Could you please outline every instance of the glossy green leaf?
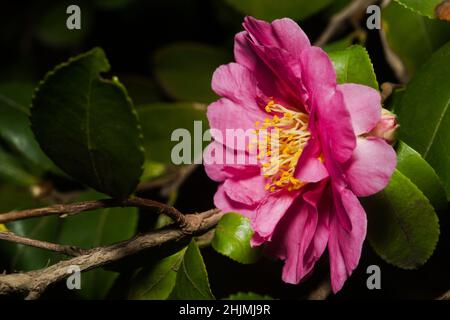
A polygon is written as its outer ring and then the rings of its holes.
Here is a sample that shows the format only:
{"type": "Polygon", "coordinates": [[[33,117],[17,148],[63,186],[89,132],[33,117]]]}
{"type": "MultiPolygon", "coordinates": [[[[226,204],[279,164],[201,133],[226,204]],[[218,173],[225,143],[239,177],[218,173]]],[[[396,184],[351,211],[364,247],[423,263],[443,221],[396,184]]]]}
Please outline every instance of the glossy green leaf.
{"type": "Polygon", "coordinates": [[[0,147],[0,180],[11,182],[15,184],[24,186],[36,184],[39,180],[25,170],[18,159],[8,153],[0,147]]]}
{"type": "Polygon", "coordinates": [[[362,198],[368,217],[368,238],[375,251],[387,262],[404,269],[414,269],[424,264],[432,254],[436,246],[439,236],[439,224],[437,216],[430,202],[418,188],[403,174],[396,170],[393,175],[389,184],[384,190],[377,194],[368,198],[362,198]]]}
{"type": "Polygon", "coordinates": [[[177,43],[161,49],[156,53],[154,61],[155,73],[158,81],[164,90],[172,97],[177,100],[208,103],[218,98],[211,88],[211,81],[213,73],[217,67],[228,62],[230,59],[226,53],[216,48],[201,44],[189,43],[177,43]]]}
{"type": "Polygon", "coordinates": [[[277,18],[281,18],[288,17],[297,20],[306,18],[316,13],[325,8],[333,2],[333,0],[317,0],[313,1],[309,0],[279,0],[275,1],[271,0],[224,0],[229,4],[239,11],[247,15],[250,15],[262,19],[271,21],[277,18]]]}
{"type": "Polygon", "coordinates": [[[427,61],[434,51],[450,40],[450,23],[436,20],[431,20],[426,17],[417,14],[392,1],[389,5],[382,10],[382,30],[385,34],[388,45],[404,64],[409,74],[413,75],[421,65],[427,61]]]}
{"type": "Polygon", "coordinates": [[[397,149],[397,155],[398,159],[397,168],[400,172],[411,180],[424,194],[435,208],[438,211],[447,209],[447,203],[445,190],[439,178],[433,169],[420,155],[420,154],[403,142],[399,142],[397,149]]]}
{"type": "Polygon", "coordinates": [[[344,50],[329,52],[329,56],[333,64],[336,71],[338,83],[354,83],[366,85],[378,90],[379,88],[370,58],[365,48],[359,45],[354,45],[344,50]]]}
{"type": "Polygon", "coordinates": [[[54,166],[42,151],[37,143],[31,130],[28,117],[33,89],[33,85],[18,83],[0,84],[0,137],[8,143],[13,148],[33,163],[45,169],[50,169],[54,166]]]}
{"type": "Polygon", "coordinates": [[[210,300],[214,298],[210,288],[207,272],[199,248],[193,239],[187,248],[177,273],[176,282],[172,292],[169,298],[176,300],[210,300]]]}
{"type": "Polygon", "coordinates": [[[341,51],[351,46],[355,37],[352,33],[351,35],[327,44],[322,49],[328,53],[335,51],[341,51]]]}
{"type": "Polygon", "coordinates": [[[131,281],[131,285],[129,291],[128,298],[135,300],[163,300],[168,298],[174,287],[176,282],[177,274],[185,252],[185,250],[182,250],[155,263],[150,266],[147,266],[138,271],[131,281]]]}
{"type": "Polygon", "coordinates": [[[215,230],[215,234],[212,243],[212,247],[218,252],[240,263],[249,264],[256,262],[260,256],[260,250],[256,248],[251,248],[250,241],[253,235],[253,230],[249,219],[237,213],[228,213],[221,218],[215,230]]]}
{"type": "Polygon", "coordinates": [[[125,89],[115,77],[112,81],[100,78],[99,73],[108,71],[110,67],[103,50],[96,48],[60,65],[46,75],[36,91],[31,112],[31,122],[34,133],[43,150],[60,168],[73,177],[93,188],[114,197],[126,197],[134,191],[142,172],[143,156],[140,133],[135,112],[125,89]]]}
{"type": "Polygon", "coordinates": [[[192,103],[157,103],[148,105],[138,106],[137,109],[144,138],[144,147],[146,151],[146,160],[168,164],[172,164],[171,155],[173,147],[179,143],[179,141],[171,141],[172,132],[177,129],[185,129],[190,132],[191,140],[189,144],[192,146],[191,159],[197,156],[201,156],[201,148],[194,149],[194,142],[198,139],[202,139],[203,132],[208,129],[208,122],[206,118],[206,108],[204,105],[192,103]],[[194,121],[201,121],[202,129],[194,133],[194,121]]]}
{"type": "Polygon", "coordinates": [[[394,0],[403,6],[411,10],[416,13],[426,16],[430,18],[436,18],[436,11],[437,7],[445,0],[394,0]]]}
{"type": "Polygon", "coordinates": [[[447,193],[447,198],[450,198],[450,151],[449,147],[450,135],[450,48],[450,41],[432,56],[430,60],[418,71],[416,75],[410,82],[402,98],[399,106],[396,110],[400,124],[400,138],[421,154],[424,159],[433,167],[443,182],[447,193]]]}
{"type": "Polygon", "coordinates": [[[224,299],[225,300],[272,300],[274,299],[267,295],[263,295],[252,292],[238,292],[238,293],[230,295],[230,296],[224,299]]]}
{"type": "MultiPolygon", "coordinates": [[[[58,243],[77,246],[83,248],[88,248],[111,244],[131,238],[135,233],[137,224],[138,214],[136,208],[107,208],[80,214],[66,218],[60,228],[58,243]]],[[[117,273],[100,269],[96,269],[82,274],[82,289],[76,292],[84,298],[89,299],[97,299],[104,298],[117,276],[117,273]]],[[[105,196],[95,192],[87,192],[77,199],[76,202],[100,199],[105,196]]]]}
{"type": "Polygon", "coordinates": [[[67,7],[73,4],[73,1],[65,1],[52,2],[51,6],[42,10],[42,14],[38,16],[39,20],[34,31],[36,36],[39,41],[49,46],[56,47],[72,47],[82,42],[86,37],[92,23],[92,15],[90,6],[86,3],[82,4],[78,3],[81,10],[81,29],[69,30],[66,26],[66,21],[70,15],[66,13],[67,7]]]}

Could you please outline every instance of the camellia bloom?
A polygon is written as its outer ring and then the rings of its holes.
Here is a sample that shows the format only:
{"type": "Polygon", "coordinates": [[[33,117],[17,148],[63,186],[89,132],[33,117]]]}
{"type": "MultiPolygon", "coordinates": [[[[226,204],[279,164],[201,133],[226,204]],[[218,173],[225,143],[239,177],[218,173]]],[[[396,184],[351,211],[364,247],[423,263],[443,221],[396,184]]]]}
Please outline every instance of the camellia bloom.
{"type": "Polygon", "coordinates": [[[213,76],[212,88],[222,98],[210,105],[207,113],[214,140],[204,152],[205,168],[210,178],[221,183],[214,198],[216,207],[226,212],[238,212],[250,218],[254,232],[252,246],[263,245],[270,256],[285,260],[282,277],[285,282],[295,284],[311,272],[316,262],[328,248],[332,288],[335,293],[341,289],[345,281],[357,266],[366,234],[366,214],[357,197],[369,196],[383,189],[387,184],[396,165],[396,155],[392,147],[382,138],[370,133],[381,121],[381,105],[379,92],[369,87],[356,84],[337,84],[335,71],[329,57],[322,49],[312,46],[306,35],[295,22],[289,19],[275,20],[270,24],[247,16],[243,24],[245,30],[235,36],[235,62],[218,68],[213,76]],[[253,164],[220,163],[211,159],[220,147],[226,155],[251,154],[252,142],[237,145],[225,137],[226,131],[232,129],[253,130],[257,133],[263,129],[278,134],[277,153],[264,152],[259,148],[258,159],[267,159],[253,164]]]}

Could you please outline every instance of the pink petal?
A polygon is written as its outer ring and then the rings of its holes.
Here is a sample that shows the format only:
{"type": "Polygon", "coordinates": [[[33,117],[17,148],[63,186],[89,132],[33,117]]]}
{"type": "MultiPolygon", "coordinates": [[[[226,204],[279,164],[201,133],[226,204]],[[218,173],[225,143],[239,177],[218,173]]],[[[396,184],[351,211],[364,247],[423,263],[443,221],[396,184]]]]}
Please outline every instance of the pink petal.
{"type": "Polygon", "coordinates": [[[253,219],[255,215],[256,209],[256,205],[255,207],[251,207],[241,203],[236,202],[229,198],[226,193],[223,185],[220,185],[214,197],[214,205],[218,208],[224,212],[234,212],[239,213],[249,218],[249,219],[253,219]]]}
{"type": "Polygon", "coordinates": [[[320,152],[321,154],[320,146],[317,140],[313,136],[308,142],[301,155],[296,168],[295,175],[296,178],[304,182],[312,182],[312,183],[320,181],[328,177],[328,172],[324,164],[319,160],[320,152]]]}
{"type": "Polygon", "coordinates": [[[255,206],[259,204],[267,194],[265,187],[266,182],[264,176],[260,175],[255,175],[255,176],[238,180],[228,179],[224,182],[223,187],[225,191],[229,198],[236,202],[244,204],[248,206],[255,206]]]}
{"type": "Polygon", "coordinates": [[[381,119],[381,97],[378,91],[367,86],[356,84],[343,84],[338,86],[338,90],[343,94],[346,107],[351,116],[353,127],[355,131],[355,135],[360,135],[371,131],[381,119]]]}
{"type": "Polygon", "coordinates": [[[325,163],[329,171],[333,168],[329,167],[336,162],[345,163],[352,155],[353,151],[356,146],[356,137],[352,127],[350,115],[345,106],[342,95],[339,91],[334,91],[330,94],[325,94],[313,97],[313,107],[318,119],[316,124],[318,133],[320,137],[325,158],[325,163]]]}
{"type": "Polygon", "coordinates": [[[207,112],[210,127],[212,128],[211,133],[214,140],[223,144],[230,148],[245,151],[249,150],[248,145],[251,140],[256,139],[256,134],[251,131],[255,129],[255,122],[258,121],[262,122],[266,118],[266,114],[261,111],[255,111],[245,104],[239,105],[232,101],[226,98],[223,98],[209,105],[207,112]],[[236,140],[237,138],[242,139],[243,143],[239,144],[236,140]],[[235,131],[240,128],[242,132],[235,131]]]}
{"type": "Polygon", "coordinates": [[[259,108],[256,103],[256,80],[249,70],[245,67],[236,63],[231,63],[229,64],[220,66],[214,73],[212,79],[212,89],[220,96],[228,99],[238,104],[242,104],[251,109],[258,110],[259,108]]]}
{"type": "Polygon", "coordinates": [[[335,203],[335,206],[342,206],[347,213],[351,221],[352,227],[351,232],[346,231],[340,224],[335,214],[331,217],[330,233],[328,245],[330,262],[331,280],[332,289],[334,293],[338,292],[342,287],[346,280],[357,266],[360,258],[362,246],[366,235],[366,230],[367,222],[364,210],[355,195],[349,189],[344,189],[341,194],[342,203],[335,203]]]}
{"type": "Polygon", "coordinates": [[[326,53],[321,49],[317,47],[310,47],[302,52],[300,57],[302,68],[302,79],[305,86],[310,95],[314,97],[323,96],[328,97],[333,94],[336,88],[336,73],[331,61],[326,53]]]}
{"type": "Polygon", "coordinates": [[[345,174],[346,178],[356,196],[368,196],[377,193],[386,187],[395,168],[397,163],[396,154],[393,148],[382,139],[374,137],[357,138],[357,146],[351,159],[345,174]]]}
{"type": "Polygon", "coordinates": [[[296,22],[288,18],[279,19],[275,20],[270,24],[264,21],[256,19],[252,17],[246,17],[244,21],[244,27],[249,33],[255,42],[264,46],[268,46],[280,48],[285,50],[295,57],[300,55],[301,52],[311,46],[309,39],[296,22]]]}
{"type": "MultiPolygon", "coordinates": [[[[250,70],[256,79],[260,90],[265,97],[273,97],[280,103],[288,107],[290,106],[295,107],[302,105],[302,85],[299,84],[300,78],[300,67],[298,64],[288,52],[282,49],[274,47],[266,47],[253,43],[246,31],[236,34],[235,40],[234,53],[236,61],[250,70]],[[278,65],[281,69],[277,68],[278,61],[286,61],[291,66],[295,67],[291,70],[287,66],[283,66],[285,63],[278,65]]],[[[269,101],[265,101],[264,106],[269,101]]]]}
{"type": "Polygon", "coordinates": [[[281,191],[269,193],[265,199],[258,206],[255,217],[252,221],[252,226],[256,234],[260,237],[265,239],[265,241],[270,239],[275,228],[278,223],[292,204],[300,192],[299,190],[289,192],[281,191]]]}
{"type": "Polygon", "coordinates": [[[213,180],[220,182],[230,178],[240,178],[257,175],[260,173],[260,166],[254,159],[252,155],[243,151],[235,150],[230,149],[218,142],[212,141],[205,149],[203,155],[203,162],[206,174],[213,180]],[[238,160],[241,156],[246,161],[243,163],[239,163],[238,160]],[[232,161],[228,160],[232,159],[232,161]]]}

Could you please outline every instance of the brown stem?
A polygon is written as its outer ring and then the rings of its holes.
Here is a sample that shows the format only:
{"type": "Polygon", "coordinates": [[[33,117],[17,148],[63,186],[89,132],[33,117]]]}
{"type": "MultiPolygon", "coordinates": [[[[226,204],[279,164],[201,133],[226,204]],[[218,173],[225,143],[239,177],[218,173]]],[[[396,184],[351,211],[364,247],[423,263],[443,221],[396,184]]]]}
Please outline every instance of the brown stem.
{"type": "Polygon", "coordinates": [[[316,46],[322,46],[326,44],[335,34],[337,32],[343,27],[344,23],[357,13],[366,8],[370,5],[378,2],[380,0],[355,0],[345,7],[339,12],[332,16],[329,23],[326,28],[318,39],[315,43],[316,46]]]}
{"type": "Polygon", "coordinates": [[[88,201],[72,204],[60,204],[42,208],[24,210],[20,211],[13,211],[8,213],[0,214],[0,224],[9,223],[7,222],[37,217],[42,217],[52,215],[61,215],[59,216],[73,215],[81,212],[90,211],[103,208],[122,207],[135,207],[156,209],[158,213],[165,214],[171,218],[182,227],[187,227],[187,223],[183,215],[179,211],[172,207],[156,201],[134,197],[124,200],[108,199],[88,201]]]}
{"type": "Polygon", "coordinates": [[[88,251],[77,247],[57,244],[28,238],[20,236],[10,232],[0,232],[0,240],[2,240],[34,247],[43,249],[59,253],[70,256],[77,256],[83,254],[88,251]]]}
{"type": "Polygon", "coordinates": [[[6,295],[16,293],[22,294],[28,299],[37,299],[46,289],[51,284],[62,280],[69,276],[68,271],[69,267],[74,266],[78,266],[82,272],[101,267],[150,248],[160,246],[166,243],[191,238],[192,236],[201,235],[215,227],[224,213],[217,209],[213,209],[202,213],[187,215],[185,217],[191,228],[189,235],[183,228],[175,228],[156,231],[151,232],[137,236],[135,238],[108,246],[100,247],[89,250],[83,254],[67,260],[61,261],[49,267],[35,271],[14,274],[0,275],[0,295],[6,295]]]}
{"type": "Polygon", "coordinates": [[[329,276],[326,276],[319,284],[319,285],[310,292],[307,298],[307,300],[326,300],[331,293],[331,289],[330,280],[329,276]]]}

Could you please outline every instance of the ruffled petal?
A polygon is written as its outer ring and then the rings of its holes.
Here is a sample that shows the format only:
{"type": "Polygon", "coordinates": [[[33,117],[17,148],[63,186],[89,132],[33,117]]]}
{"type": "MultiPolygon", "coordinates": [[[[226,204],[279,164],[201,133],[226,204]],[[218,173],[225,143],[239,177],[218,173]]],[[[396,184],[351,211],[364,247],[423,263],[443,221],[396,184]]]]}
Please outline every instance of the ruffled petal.
{"type": "Polygon", "coordinates": [[[258,111],[259,108],[256,102],[256,91],[257,87],[256,80],[249,70],[245,67],[236,63],[231,63],[229,64],[220,66],[214,73],[212,79],[212,89],[220,96],[228,99],[238,104],[241,104],[248,108],[258,111]]]}
{"type": "Polygon", "coordinates": [[[256,210],[256,206],[254,207],[248,206],[244,204],[234,201],[228,197],[226,193],[223,185],[220,185],[217,191],[214,196],[214,204],[216,207],[224,212],[234,212],[239,213],[248,218],[253,219],[255,215],[256,210]]]}
{"type": "Polygon", "coordinates": [[[249,150],[248,146],[251,140],[257,139],[256,133],[254,131],[256,121],[262,122],[266,118],[266,114],[261,111],[254,110],[245,105],[239,105],[232,101],[226,98],[222,98],[208,106],[207,115],[211,129],[211,134],[215,141],[219,142],[225,145],[229,148],[244,151],[248,151],[249,150]]]}
{"type": "Polygon", "coordinates": [[[382,139],[374,137],[357,138],[357,146],[346,170],[346,179],[354,193],[358,196],[368,196],[377,193],[386,187],[395,168],[397,163],[396,153],[392,147],[382,139]]]}
{"type": "Polygon", "coordinates": [[[356,84],[352,84],[347,84],[338,85],[338,89],[343,95],[346,107],[350,114],[355,135],[360,135],[371,131],[381,119],[381,97],[378,91],[367,86],[356,84]]]}
{"type": "MultiPolygon", "coordinates": [[[[252,221],[252,228],[260,239],[264,239],[264,241],[270,240],[276,226],[280,220],[285,214],[299,194],[299,190],[289,192],[281,191],[269,193],[259,205],[256,211],[255,217],[252,221]]],[[[253,246],[261,243],[260,241],[256,242],[252,241],[253,246]]]]}
{"type": "Polygon", "coordinates": [[[310,47],[311,45],[309,39],[296,22],[288,18],[274,20],[271,24],[267,22],[250,17],[246,17],[243,24],[244,28],[248,31],[254,41],[260,45],[280,48],[285,50],[295,57],[300,55],[302,51],[310,47]]]}
{"type": "Polygon", "coordinates": [[[328,173],[327,169],[323,163],[319,158],[321,153],[320,146],[318,142],[315,138],[311,138],[308,142],[301,155],[297,165],[295,173],[295,177],[301,181],[305,182],[314,183],[322,180],[328,177],[328,173]]]}
{"type": "Polygon", "coordinates": [[[218,142],[212,141],[205,149],[203,155],[203,162],[205,171],[210,178],[215,181],[220,182],[224,181],[225,179],[232,178],[239,179],[260,174],[260,166],[257,161],[256,156],[253,154],[242,151],[230,149],[218,142]]]}
{"type": "Polygon", "coordinates": [[[266,196],[267,192],[265,189],[265,180],[264,176],[260,175],[255,175],[255,176],[247,178],[236,180],[232,179],[228,179],[224,182],[223,187],[225,191],[229,198],[236,202],[244,204],[249,207],[258,205],[263,199],[266,196]]]}
{"type": "Polygon", "coordinates": [[[362,247],[366,234],[367,221],[365,212],[356,196],[349,189],[344,189],[341,193],[341,203],[335,203],[334,206],[342,206],[347,213],[352,225],[351,231],[348,231],[343,228],[334,214],[331,218],[330,225],[330,232],[328,246],[330,262],[331,280],[332,289],[334,293],[338,292],[342,287],[346,280],[357,266],[360,258],[362,247]]]}

